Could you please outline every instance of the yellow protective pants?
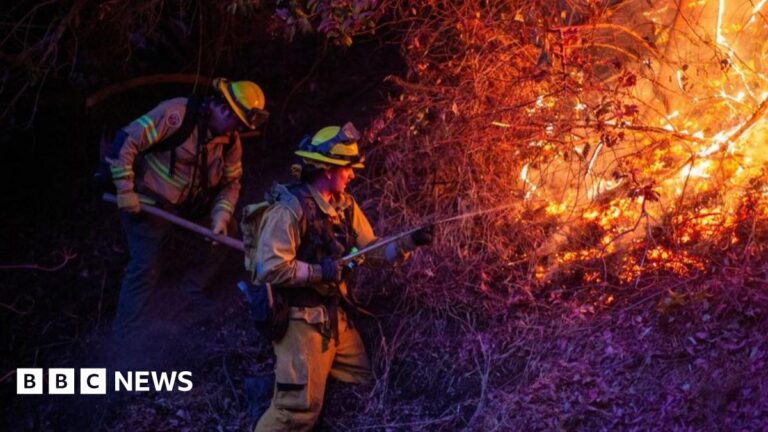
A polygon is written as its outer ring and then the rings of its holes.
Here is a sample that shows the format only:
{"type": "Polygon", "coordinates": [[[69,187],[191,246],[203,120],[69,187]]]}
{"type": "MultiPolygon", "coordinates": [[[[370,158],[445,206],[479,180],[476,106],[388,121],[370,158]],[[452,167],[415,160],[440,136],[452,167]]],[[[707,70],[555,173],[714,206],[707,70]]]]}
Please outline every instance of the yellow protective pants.
{"type": "Polygon", "coordinates": [[[321,334],[316,325],[309,324],[306,320],[293,318],[289,322],[287,334],[273,346],[276,355],[275,370],[276,382],[272,400],[270,406],[260,419],[255,428],[255,432],[280,431],[311,431],[317,421],[323,405],[326,382],[329,375],[343,382],[363,384],[371,381],[370,365],[359,334],[355,329],[350,327],[343,311],[339,309],[339,344],[321,334]]]}

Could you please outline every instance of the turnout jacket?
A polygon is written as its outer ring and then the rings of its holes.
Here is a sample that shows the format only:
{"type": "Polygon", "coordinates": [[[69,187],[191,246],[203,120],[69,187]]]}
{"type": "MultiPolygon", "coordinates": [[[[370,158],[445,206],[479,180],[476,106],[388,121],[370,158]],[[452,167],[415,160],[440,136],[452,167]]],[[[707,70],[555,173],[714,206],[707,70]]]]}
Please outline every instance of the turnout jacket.
{"type": "MultiPolygon", "coordinates": [[[[166,204],[179,205],[202,189],[198,145],[199,126],[196,125],[190,136],[175,149],[176,158],[172,177],[170,171],[171,151],[151,152],[151,147],[177,131],[181,126],[186,110],[187,98],[174,98],[163,102],[146,114],[133,121],[122,129],[125,139],[116,157],[109,159],[112,177],[118,193],[132,190],[166,204]]],[[[231,215],[238,200],[240,189],[242,147],[238,133],[231,136],[213,136],[209,129],[206,133],[205,144],[207,151],[208,187],[218,191],[213,201],[211,215],[223,211],[231,215]]]]}
{"type": "MultiPolygon", "coordinates": [[[[266,211],[261,221],[255,257],[256,263],[256,284],[268,283],[288,290],[292,287],[310,287],[323,296],[333,296],[337,288],[346,295],[346,285],[342,281],[340,285],[323,283],[321,267],[318,262],[309,262],[298,259],[297,255],[302,242],[308,241],[306,221],[299,200],[286,186],[277,184],[267,196],[273,203],[266,211]]],[[[345,221],[352,229],[355,246],[360,249],[372,244],[378,240],[368,220],[354,199],[348,194],[336,196],[328,203],[312,185],[305,184],[319,212],[330,218],[333,223],[342,223],[343,214],[350,214],[352,221],[345,221]]],[[[374,264],[401,261],[407,259],[409,252],[415,248],[409,236],[407,236],[399,240],[366,255],[366,261],[374,264]]]]}

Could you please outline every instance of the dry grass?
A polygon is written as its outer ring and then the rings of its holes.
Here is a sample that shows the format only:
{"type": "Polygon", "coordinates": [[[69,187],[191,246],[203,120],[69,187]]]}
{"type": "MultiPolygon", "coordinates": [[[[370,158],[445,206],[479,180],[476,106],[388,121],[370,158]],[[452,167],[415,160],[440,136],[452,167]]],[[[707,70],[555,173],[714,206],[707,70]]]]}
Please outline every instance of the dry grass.
{"type": "MultiPolygon", "coordinates": [[[[391,12],[401,20],[402,52],[410,68],[407,77],[390,79],[401,91],[367,132],[373,143],[358,194],[368,198],[364,209],[378,221],[378,232],[393,233],[410,226],[484,208],[512,205],[507,211],[437,227],[437,242],[386,283],[380,273],[365,274],[358,288],[381,311],[383,331],[374,332],[378,385],[364,397],[365,417],[340,416],[346,428],[396,430],[692,430],[716,428],[758,430],[767,415],[754,395],[768,382],[759,370],[765,359],[764,318],[745,319],[740,310],[765,311],[765,256],[762,245],[766,235],[760,165],[751,179],[727,191],[734,184],[712,175],[710,188],[698,188],[700,178],[682,178],[683,192],[673,200],[670,183],[682,166],[692,161],[705,140],[691,133],[657,127],[659,100],[674,96],[642,97],[647,82],[661,86],[657,77],[643,72],[643,59],[671,68],[647,21],[629,18],[642,12],[637,3],[617,3],[599,8],[585,5],[550,9],[536,2],[440,2],[393,4],[391,12]],[[619,182],[619,186],[595,191],[596,180],[619,182]],[[648,171],[659,157],[667,159],[664,170],[648,171]],[[708,209],[721,216],[707,226],[708,209]]],[[[762,103],[746,116],[746,125],[762,114],[762,103]]]]}

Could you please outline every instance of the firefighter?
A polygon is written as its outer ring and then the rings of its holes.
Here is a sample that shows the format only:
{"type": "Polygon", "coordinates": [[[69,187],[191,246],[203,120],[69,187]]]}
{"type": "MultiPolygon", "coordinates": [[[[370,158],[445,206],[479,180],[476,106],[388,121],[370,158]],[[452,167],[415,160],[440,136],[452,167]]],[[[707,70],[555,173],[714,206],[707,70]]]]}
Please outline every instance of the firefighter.
{"type": "MultiPolygon", "coordinates": [[[[361,339],[349,316],[356,309],[350,300],[345,280],[347,269],[340,259],[355,247],[362,248],[377,241],[370,224],[356,202],[344,189],[355,177],[355,170],[363,167],[364,161],[358,150],[359,133],[350,122],[342,127],[330,126],[322,129],[312,137],[306,136],[295,153],[302,159],[301,182],[292,186],[276,185],[271,192],[271,205],[263,215],[256,251],[256,282],[262,284],[270,283],[275,296],[282,301],[287,313],[281,314],[287,322],[274,326],[285,330],[273,343],[275,355],[275,384],[271,404],[256,426],[255,431],[305,431],[313,428],[322,409],[327,376],[349,383],[367,383],[371,377],[369,362],[361,339]]],[[[374,263],[403,261],[416,246],[431,243],[431,229],[421,229],[370,254],[365,259],[374,263]]]]}
{"type": "MultiPolygon", "coordinates": [[[[258,85],[249,81],[235,81],[219,78],[213,81],[214,95],[203,98],[191,97],[166,100],[119,131],[106,158],[116,190],[118,208],[122,210],[121,221],[127,237],[130,259],[121,287],[113,330],[117,336],[125,336],[138,328],[146,316],[152,290],[158,275],[159,254],[174,230],[169,222],[139,212],[141,201],[203,223],[209,223],[214,233],[226,235],[233,228],[232,215],[239,196],[242,170],[240,132],[255,129],[267,119],[264,94],[258,85]]],[[[180,287],[192,303],[203,301],[203,289],[224,257],[224,251],[207,243],[197,255],[198,262],[184,274],[180,287]]]]}

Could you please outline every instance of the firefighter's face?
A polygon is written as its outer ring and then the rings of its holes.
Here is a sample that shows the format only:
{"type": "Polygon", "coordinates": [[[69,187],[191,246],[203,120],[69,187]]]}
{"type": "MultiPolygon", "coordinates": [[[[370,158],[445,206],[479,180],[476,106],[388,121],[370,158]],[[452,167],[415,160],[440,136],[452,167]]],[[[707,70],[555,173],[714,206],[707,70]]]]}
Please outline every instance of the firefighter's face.
{"type": "Polygon", "coordinates": [[[332,193],[344,193],[347,186],[355,177],[354,169],[347,167],[336,167],[328,171],[329,178],[329,188],[332,193]]]}
{"type": "Polygon", "coordinates": [[[217,134],[222,135],[228,134],[236,130],[241,131],[245,126],[236,114],[225,104],[216,104],[212,107],[210,121],[210,126],[217,134]]]}

